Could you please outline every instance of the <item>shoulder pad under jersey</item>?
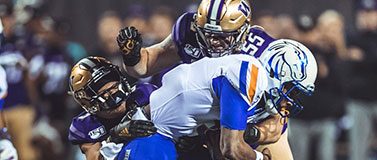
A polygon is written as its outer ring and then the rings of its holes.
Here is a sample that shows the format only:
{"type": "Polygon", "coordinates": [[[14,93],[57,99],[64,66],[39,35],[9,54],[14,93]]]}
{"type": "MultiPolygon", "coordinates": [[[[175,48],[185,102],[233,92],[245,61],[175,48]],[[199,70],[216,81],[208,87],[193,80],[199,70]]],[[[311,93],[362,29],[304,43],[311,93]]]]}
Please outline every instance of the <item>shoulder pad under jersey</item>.
{"type": "Polygon", "coordinates": [[[187,12],[180,16],[176,22],[173,28],[172,33],[172,37],[174,42],[178,49],[178,53],[181,59],[184,63],[190,63],[194,61],[198,60],[204,57],[204,56],[201,51],[199,45],[197,41],[195,29],[193,28],[194,18],[195,13],[191,13],[187,12]]]}
{"type": "Polygon", "coordinates": [[[120,118],[108,119],[100,118],[94,115],[92,115],[86,112],[81,112],[78,116],[74,117],[71,123],[69,130],[69,134],[68,138],[71,143],[74,144],[91,143],[100,142],[104,140],[108,137],[109,130],[120,122],[123,117],[123,116],[118,117],[120,118]]]}
{"type": "Polygon", "coordinates": [[[138,106],[144,106],[149,104],[149,98],[152,92],[158,88],[155,85],[147,83],[139,83],[141,84],[137,84],[136,87],[135,91],[132,92],[130,96],[129,96],[127,100],[127,104],[135,104],[138,106]]]}

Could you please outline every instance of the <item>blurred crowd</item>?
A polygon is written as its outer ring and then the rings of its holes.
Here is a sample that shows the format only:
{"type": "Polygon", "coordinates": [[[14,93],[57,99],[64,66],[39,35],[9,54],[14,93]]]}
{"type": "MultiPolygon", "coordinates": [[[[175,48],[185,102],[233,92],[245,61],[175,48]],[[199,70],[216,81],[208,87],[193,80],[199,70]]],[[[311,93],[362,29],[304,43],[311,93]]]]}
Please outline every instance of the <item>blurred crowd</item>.
{"type": "MultiPolygon", "coordinates": [[[[126,17],[122,17],[115,11],[109,10],[102,13],[98,20],[96,28],[89,28],[98,31],[97,48],[86,48],[78,42],[70,40],[67,35],[74,26],[65,21],[51,16],[43,10],[43,4],[24,5],[26,4],[0,3],[0,14],[4,27],[6,43],[0,50],[0,65],[5,68],[9,87],[4,110],[8,127],[21,160],[48,159],[81,159],[74,154],[80,151],[68,144],[67,135],[71,118],[82,110],[67,93],[68,89],[68,76],[73,63],[86,56],[93,55],[106,57],[118,65],[122,64],[115,38],[122,27],[129,26],[135,26],[143,36],[143,45],[148,46],[161,41],[169,35],[176,19],[181,13],[174,12],[174,8],[166,6],[155,7],[154,11],[147,14],[145,5],[134,5],[128,7],[126,17]]],[[[315,95],[304,100],[305,109],[299,116],[290,120],[290,142],[295,158],[300,160],[311,159],[329,160],[334,159],[377,159],[377,129],[376,125],[377,111],[377,71],[377,0],[362,0],[355,4],[355,21],[356,31],[349,33],[343,16],[335,10],[328,10],[318,15],[299,14],[294,16],[287,14],[278,14],[271,11],[256,11],[253,17],[253,24],[262,26],[270,35],[276,38],[288,38],[300,41],[310,48],[316,57],[319,68],[315,95]]],[[[159,86],[160,75],[139,80],[128,77],[132,82],[143,81],[149,81],[159,86]]],[[[195,7],[188,7],[189,11],[196,11],[195,7]]]]}

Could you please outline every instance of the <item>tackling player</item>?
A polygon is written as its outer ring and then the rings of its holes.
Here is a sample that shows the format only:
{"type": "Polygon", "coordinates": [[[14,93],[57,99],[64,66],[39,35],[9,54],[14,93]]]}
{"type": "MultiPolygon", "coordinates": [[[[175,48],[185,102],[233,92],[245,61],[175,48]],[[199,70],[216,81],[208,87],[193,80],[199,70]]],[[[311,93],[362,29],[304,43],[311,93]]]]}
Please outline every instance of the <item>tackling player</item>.
{"type": "Polygon", "coordinates": [[[248,55],[234,55],[217,58],[205,58],[191,64],[182,64],[165,74],[162,81],[162,87],[152,93],[150,100],[150,111],[151,119],[157,129],[157,134],[150,137],[139,138],[130,142],[120,153],[118,159],[128,158],[133,159],[158,159],[159,154],[164,153],[166,159],[175,159],[173,139],[183,136],[193,134],[198,125],[215,120],[220,120],[221,129],[220,138],[220,147],[222,155],[229,159],[271,159],[268,153],[263,154],[252,149],[243,138],[247,123],[263,121],[266,117],[261,111],[266,109],[265,104],[273,107],[269,114],[278,114],[283,117],[287,117],[297,114],[302,108],[298,101],[300,95],[311,95],[314,90],[314,83],[317,73],[317,65],[313,55],[306,47],[296,41],[288,40],[279,40],[272,43],[265,52],[269,52],[261,58],[263,63],[248,55]]]}
{"type": "MultiPolygon", "coordinates": [[[[93,160],[105,158],[106,159],[113,159],[117,152],[121,149],[122,145],[117,145],[114,143],[107,143],[105,140],[112,136],[113,141],[119,138],[111,129],[122,121],[126,120],[130,118],[126,111],[134,110],[136,107],[140,107],[149,104],[149,95],[156,88],[152,85],[146,84],[141,84],[131,87],[124,76],[120,72],[119,68],[103,58],[97,57],[88,57],[79,61],[72,69],[69,82],[70,92],[74,98],[81,106],[85,111],[74,117],[69,129],[69,141],[75,145],[79,145],[81,150],[85,155],[87,159],[93,160]],[[102,146],[101,153],[99,152],[102,146]]],[[[130,123],[122,126],[127,128],[129,132],[122,138],[127,138],[147,136],[155,133],[156,129],[151,122],[145,119],[126,121],[130,123]]]]}
{"type": "MultiPolygon", "coordinates": [[[[123,58],[126,69],[129,74],[135,77],[144,77],[152,75],[180,63],[191,63],[205,57],[218,57],[226,55],[239,53],[252,55],[259,58],[268,45],[275,40],[266,33],[260,27],[250,26],[251,20],[251,8],[247,0],[203,0],[198,9],[197,13],[185,13],[179,17],[173,28],[172,33],[162,42],[146,48],[141,48],[142,41],[140,35],[134,27],[127,27],[121,30],[118,36],[117,41],[120,48],[123,52],[123,58]]],[[[266,144],[277,142],[271,151],[276,154],[280,154],[281,159],[291,159],[292,155],[287,140],[287,131],[282,133],[278,128],[283,128],[279,122],[276,126],[270,127],[272,125],[258,125],[260,126],[249,125],[246,131],[250,134],[251,143],[266,144]],[[279,148],[285,148],[284,152],[279,148]]],[[[281,116],[269,116],[271,122],[281,121],[281,116]]]]}

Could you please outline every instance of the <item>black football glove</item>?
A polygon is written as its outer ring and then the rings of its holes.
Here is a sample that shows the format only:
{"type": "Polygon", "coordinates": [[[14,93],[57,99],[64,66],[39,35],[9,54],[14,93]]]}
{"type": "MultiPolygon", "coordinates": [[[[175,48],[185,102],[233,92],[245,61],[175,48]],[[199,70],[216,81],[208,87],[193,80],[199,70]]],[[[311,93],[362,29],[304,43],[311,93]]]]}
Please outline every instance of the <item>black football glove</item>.
{"type": "Polygon", "coordinates": [[[126,27],[120,30],[118,35],[117,38],[117,42],[119,47],[123,54],[122,53],[124,64],[127,66],[133,66],[137,64],[140,60],[140,52],[142,44],[142,39],[140,33],[138,33],[138,31],[135,27],[131,26],[132,27],[126,27]]]}
{"type": "Polygon", "coordinates": [[[151,121],[145,120],[131,120],[129,115],[127,114],[121,121],[117,126],[113,127],[110,131],[110,136],[108,140],[109,141],[116,143],[122,143],[126,141],[132,140],[134,138],[139,137],[143,137],[152,135],[156,133],[157,129],[151,121]]]}
{"type": "Polygon", "coordinates": [[[203,144],[203,143],[200,136],[183,136],[179,138],[175,141],[177,151],[180,153],[186,153],[190,152],[196,147],[203,144]]]}
{"type": "Polygon", "coordinates": [[[247,127],[244,133],[244,138],[245,142],[246,142],[250,145],[256,144],[260,138],[260,133],[259,129],[254,125],[256,124],[247,124],[247,127]]]}

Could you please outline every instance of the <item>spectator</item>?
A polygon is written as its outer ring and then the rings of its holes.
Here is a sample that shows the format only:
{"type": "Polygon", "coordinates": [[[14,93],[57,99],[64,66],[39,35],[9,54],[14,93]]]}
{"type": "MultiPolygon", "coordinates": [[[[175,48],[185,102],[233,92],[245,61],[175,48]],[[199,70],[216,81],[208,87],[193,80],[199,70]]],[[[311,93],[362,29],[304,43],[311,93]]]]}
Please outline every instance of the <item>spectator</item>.
{"type": "Polygon", "coordinates": [[[278,26],[275,16],[272,12],[265,10],[266,11],[262,11],[254,17],[256,17],[256,20],[254,22],[252,21],[253,24],[259,25],[263,27],[267,33],[273,37],[278,37],[279,35],[279,28],[275,26],[278,26]]]}
{"type": "Polygon", "coordinates": [[[40,159],[58,159],[58,157],[63,151],[61,135],[66,135],[66,130],[67,106],[66,104],[67,96],[66,92],[68,88],[67,82],[71,64],[72,64],[72,60],[66,50],[66,41],[57,31],[58,28],[55,22],[51,17],[45,16],[38,16],[31,19],[35,25],[33,36],[34,34],[40,41],[40,46],[42,51],[36,54],[31,58],[29,67],[30,71],[29,76],[30,78],[38,89],[36,90],[37,104],[39,106],[40,113],[33,131],[33,143],[39,151],[40,159]]]}
{"type": "Polygon", "coordinates": [[[302,112],[297,118],[291,119],[290,123],[291,127],[290,141],[292,146],[294,157],[301,160],[308,160],[311,158],[325,160],[335,160],[336,158],[337,122],[344,114],[344,107],[345,95],[343,83],[344,78],[344,63],[339,57],[338,51],[334,48],[330,47],[338,41],[337,37],[341,37],[343,33],[338,31],[343,31],[343,21],[339,14],[334,11],[326,11],[319,17],[317,26],[309,16],[302,16],[300,27],[305,30],[302,34],[301,41],[303,42],[311,49],[315,56],[318,64],[318,76],[316,83],[316,94],[304,98],[302,103],[306,104],[304,109],[302,112]],[[327,36],[328,32],[322,30],[322,28],[334,22],[335,22],[335,18],[338,25],[333,25],[329,29],[333,31],[337,31],[333,36],[327,36]],[[312,157],[313,153],[312,144],[317,144],[317,157],[312,157]],[[325,45],[317,42],[323,42],[323,38],[327,38],[325,45]]]}
{"type": "Polygon", "coordinates": [[[164,6],[160,6],[156,8],[155,12],[152,13],[149,19],[149,21],[148,23],[151,28],[150,29],[150,33],[148,34],[154,35],[151,37],[154,37],[155,41],[155,43],[160,42],[166,38],[171,32],[173,25],[174,21],[173,19],[172,10],[168,7],[164,6]]]}
{"type": "Polygon", "coordinates": [[[0,63],[4,68],[7,76],[8,90],[8,95],[5,99],[4,109],[4,113],[7,117],[7,121],[9,132],[13,140],[15,146],[18,151],[19,159],[32,160],[37,159],[36,153],[31,144],[32,134],[32,127],[35,114],[34,108],[31,102],[32,94],[30,89],[33,85],[27,76],[28,72],[28,63],[24,55],[24,52],[19,51],[14,44],[18,40],[13,29],[15,29],[15,21],[11,5],[2,3],[1,5],[4,12],[2,12],[1,19],[3,19],[5,42],[0,51],[0,63]]]}
{"type": "Polygon", "coordinates": [[[275,27],[280,31],[278,31],[278,35],[277,38],[281,38],[298,40],[299,38],[299,31],[294,20],[291,16],[285,14],[281,14],[276,17],[276,22],[279,27],[275,27]]]}
{"type": "Polygon", "coordinates": [[[377,89],[377,75],[375,70],[377,67],[377,0],[360,0],[358,4],[358,8],[356,12],[356,26],[358,31],[355,35],[351,35],[349,41],[349,51],[350,69],[346,81],[349,85],[347,87],[349,100],[347,104],[347,111],[349,116],[353,123],[353,124],[349,132],[350,160],[367,159],[370,153],[371,136],[373,135],[373,118],[377,117],[377,96],[375,92],[377,89]]]}
{"type": "Polygon", "coordinates": [[[143,41],[143,45],[145,46],[149,46],[155,43],[154,37],[150,37],[154,35],[148,34],[151,27],[149,27],[148,22],[146,15],[146,11],[144,7],[141,5],[135,4],[137,5],[133,5],[129,6],[128,11],[124,20],[124,26],[133,26],[138,29],[139,33],[142,35],[143,41]]]}
{"type": "Polygon", "coordinates": [[[122,21],[118,14],[116,12],[112,11],[107,11],[103,13],[98,22],[97,30],[98,38],[99,36],[98,47],[92,52],[90,53],[93,55],[100,56],[104,57],[109,60],[113,63],[119,66],[119,67],[123,73],[127,75],[128,80],[132,83],[136,82],[136,79],[135,79],[131,77],[126,74],[123,67],[122,66],[123,64],[121,55],[118,47],[116,42],[116,38],[120,29],[122,28],[122,21]]]}

